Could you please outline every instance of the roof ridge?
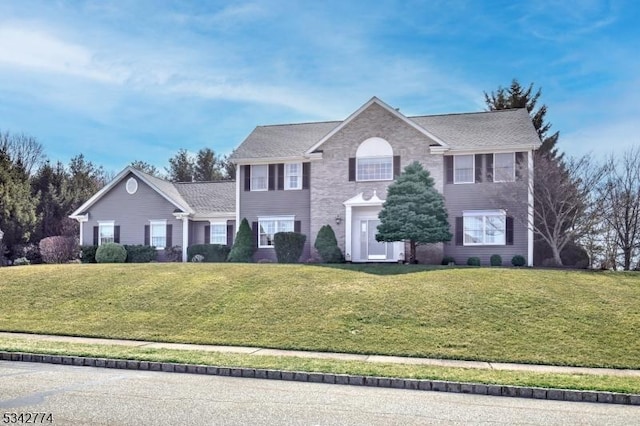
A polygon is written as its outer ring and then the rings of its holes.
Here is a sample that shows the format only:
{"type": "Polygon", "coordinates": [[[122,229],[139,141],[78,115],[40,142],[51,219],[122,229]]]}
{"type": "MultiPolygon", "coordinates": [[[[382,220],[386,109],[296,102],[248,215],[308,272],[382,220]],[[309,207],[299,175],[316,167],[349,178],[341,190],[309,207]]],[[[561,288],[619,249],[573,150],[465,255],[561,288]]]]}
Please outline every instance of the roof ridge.
{"type": "Polygon", "coordinates": [[[214,181],[203,181],[183,182],[170,182],[176,185],[182,185],[197,184],[224,183],[234,183],[237,181],[235,180],[216,180],[214,181]]]}
{"type": "Polygon", "coordinates": [[[267,127],[288,126],[308,125],[311,124],[323,124],[336,123],[340,123],[345,120],[327,120],[325,121],[313,121],[297,123],[287,123],[273,124],[259,125],[256,127],[267,127]]]}
{"type": "Polygon", "coordinates": [[[478,111],[464,112],[454,113],[432,114],[422,115],[408,116],[411,120],[412,118],[435,117],[451,116],[470,115],[487,114],[507,112],[512,112],[522,110],[526,110],[526,108],[511,108],[494,110],[482,111],[478,111]]]}

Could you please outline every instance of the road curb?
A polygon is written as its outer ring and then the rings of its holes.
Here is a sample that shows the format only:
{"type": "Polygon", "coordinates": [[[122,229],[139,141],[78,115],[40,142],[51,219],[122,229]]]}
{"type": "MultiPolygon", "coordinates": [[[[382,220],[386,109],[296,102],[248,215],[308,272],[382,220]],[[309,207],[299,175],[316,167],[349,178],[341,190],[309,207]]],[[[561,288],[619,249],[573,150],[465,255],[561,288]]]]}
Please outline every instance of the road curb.
{"type": "Polygon", "coordinates": [[[92,367],[197,374],[277,380],[323,383],[344,385],[445,392],[566,401],[575,402],[594,402],[640,406],[640,395],[611,392],[526,387],[506,385],[496,385],[421,379],[409,379],[356,375],[278,370],[235,367],[222,367],[202,365],[87,357],[37,354],[31,353],[0,351],[0,360],[7,361],[30,362],[92,367]]]}

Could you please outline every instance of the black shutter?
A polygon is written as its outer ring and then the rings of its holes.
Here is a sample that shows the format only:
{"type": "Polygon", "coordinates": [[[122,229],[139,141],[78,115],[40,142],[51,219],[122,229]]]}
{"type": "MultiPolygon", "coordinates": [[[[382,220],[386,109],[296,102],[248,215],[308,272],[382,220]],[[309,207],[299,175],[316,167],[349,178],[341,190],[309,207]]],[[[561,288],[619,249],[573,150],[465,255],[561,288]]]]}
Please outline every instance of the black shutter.
{"type": "Polygon", "coordinates": [[[234,225],[228,222],[226,230],[227,238],[227,246],[232,248],[234,236],[234,225]]]}
{"type": "Polygon", "coordinates": [[[173,246],[172,235],[172,224],[167,224],[166,227],[166,247],[171,247],[173,246]]]}
{"type": "Polygon", "coordinates": [[[251,189],[251,166],[249,165],[245,165],[241,167],[244,169],[244,190],[246,191],[250,191],[251,189]]]}
{"type": "Polygon", "coordinates": [[[444,157],[445,165],[446,183],[449,184],[453,184],[454,182],[454,171],[453,160],[453,156],[446,156],[444,157]]]}
{"type": "Polygon", "coordinates": [[[301,221],[294,221],[294,232],[299,233],[301,232],[301,221]]]}
{"type": "Polygon", "coordinates": [[[275,189],[275,177],[276,179],[275,173],[277,164],[269,164],[268,167],[268,190],[271,191],[275,189]]]}
{"type": "MultiPolygon", "coordinates": [[[[98,226],[94,226],[93,229],[93,245],[96,246],[99,244],[99,228],[98,226]]],[[[82,224],[81,225],[82,227],[82,224]]]]}
{"type": "Polygon", "coordinates": [[[464,222],[463,217],[456,217],[455,242],[456,245],[464,245],[464,222]]]}
{"type": "Polygon", "coordinates": [[[204,243],[206,244],[210,244],[211,229],[210,225],[206,225],[204,229],[204,234],[205,232],[204,239],[204,243]]]}
{"type": "Polygon", "coordinates": [[[116,243],[120,243],[120,226],[114,226],[114,242],[116,243]]]}
{"type": "Polygon", "coordinates": [[[494,158],[493,154],[486,154],[485,156],[486,168],[486,172],[485,176],[487,182],[493,182],[493,173],[494,175],[493,166],[493,160],[494,158]]]}
{"type": "Polygon", "coordinates": [[[284,171],[285,165],[283,164],[277,164],[277,170],[278,174],[277,179],[277,189],[279,190],[283,190],[284,188],[284,178],[285,176],[284,171]]]}
{"type": "Polygon", "coordinates": [[[481,154],[477,154],[473,157],[475,157],[475,183],[479,183],[482,182],[483,169],[482,167],[483,159],[483,155],[481,154]]]}
{"type": "Polygon", "coordinates": [[[525,164],[527,152],[516,152],[515,155],[515,162],[516,180],[520,182],[523,178],[523,171],[528,169],[526,164],[525,164]]]}
{"type": "Polygon", "coordinates": [[[254,247],[258,247],[258,222],[252,222],[252,231],[254,247]]]}
{"type": "Polygon", "coordinates": [[[145,225],[144,228],[144,245],[149,246],[150,244],[150,225],[145,225]]]}
{"type": "Polygon", "coordinates": [[[310,181],[310,163],[303,163],[302,166],[302,189],[309,189],[310,181]]]}
{"type": "Polygon", "coordinates": [[[394,179],[398,177],[401,173],[401,160],[400,156],[394,156],[393,159],[393,175],[394,179]]]}
{"type": "Polygon", "coordinates": [[[356,179],[356,158],[352,157],[353,158],[349,158],[349,168],[348,173],[349,181],[355,181],[356,179]]]}
{"type": "Polygon", "coordinates": [[[507,216],[506,219],[506,244],[509,245],[513,245],[514,243],[514,224],[513,217],[507,216]]]}

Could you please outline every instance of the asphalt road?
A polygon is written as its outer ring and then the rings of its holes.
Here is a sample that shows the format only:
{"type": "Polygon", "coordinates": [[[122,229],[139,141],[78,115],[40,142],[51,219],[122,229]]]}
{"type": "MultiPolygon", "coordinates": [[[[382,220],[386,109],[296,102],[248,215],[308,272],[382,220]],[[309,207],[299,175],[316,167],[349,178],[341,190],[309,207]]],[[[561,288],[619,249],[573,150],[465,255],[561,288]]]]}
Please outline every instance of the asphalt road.
{"type": "Polygon", "coordinates": [[[640,407],[538,400],[418,391],[210,376],[108,369],[0,361],[0,426],[12,418],[3,414],[32,412],[51,413],[54,425],[149,425],[302,424],[306,425],[345,424],[379,425],[442,424],[526,424],[555,425],[585,424],[602,425],[627,425],[640,424],[640,407]]]}

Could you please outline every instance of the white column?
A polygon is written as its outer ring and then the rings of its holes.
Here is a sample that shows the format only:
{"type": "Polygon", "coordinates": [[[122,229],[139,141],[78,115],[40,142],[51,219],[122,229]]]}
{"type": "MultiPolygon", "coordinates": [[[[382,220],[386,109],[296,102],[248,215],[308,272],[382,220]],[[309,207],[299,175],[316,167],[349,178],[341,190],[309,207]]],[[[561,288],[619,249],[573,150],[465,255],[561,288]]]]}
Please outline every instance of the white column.
{"type": "Polygon", "coordinates": [[[534,218],[534,167],[533,150],[528,152],[528,211],[528,248],[527,265],[531,268],[533,265],[534,239],[534,232],[533,228],[534,218]]]}
{"type": "Polygon", "coordinates": [[[345,219],[345,260],[350,261],[352,260],[352,246],[351,248],[352,243],[351,239],[352,233],[352,207],[349,205],[346,206],[345,219]]]}
{"type": "Polygon", "coordinates": [[[182,262],[187,262],[187,250],[189,242],[189,220],[188,216],[183,216],[182,219],[183,224],[182,253],[182,262]]]}

